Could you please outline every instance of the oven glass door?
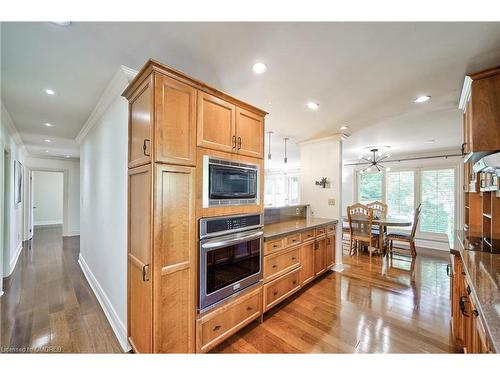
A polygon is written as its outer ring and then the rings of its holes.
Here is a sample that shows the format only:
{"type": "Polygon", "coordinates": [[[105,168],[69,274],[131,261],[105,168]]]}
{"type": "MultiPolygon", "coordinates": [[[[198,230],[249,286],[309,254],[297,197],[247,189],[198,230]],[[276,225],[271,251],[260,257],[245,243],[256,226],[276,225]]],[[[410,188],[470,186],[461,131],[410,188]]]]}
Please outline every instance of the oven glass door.
{"type": "Polygon", "coordinates": [[[256,239],[249,241],[224,247],[207,252],[206,257],[207,261],[206,266],[206,291],[208,295],[240,281],[260,271],[260,239],[256,239]]]}
{"type": "Polygon", "coordinates": [[[257,169],[222,166],[214,164],[209,164],[209,199],[255,199],[257,192],[257,169]]]}

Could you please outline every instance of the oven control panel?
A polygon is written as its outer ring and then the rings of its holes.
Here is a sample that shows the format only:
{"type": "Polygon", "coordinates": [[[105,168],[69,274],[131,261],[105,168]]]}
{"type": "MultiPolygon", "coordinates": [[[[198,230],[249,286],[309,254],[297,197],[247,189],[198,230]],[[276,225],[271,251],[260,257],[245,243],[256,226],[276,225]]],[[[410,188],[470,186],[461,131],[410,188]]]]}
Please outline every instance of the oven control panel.
{"type": "Polygon", "coordinates": [[[200,232],[201,236],[212,236],[219,233],[224,233],[248,229],[249,228],[257,227],[262,225],[262,215],[258,214],[251,215],[242,215],[222,217],[209,218],[200,220],[200,232]]]}

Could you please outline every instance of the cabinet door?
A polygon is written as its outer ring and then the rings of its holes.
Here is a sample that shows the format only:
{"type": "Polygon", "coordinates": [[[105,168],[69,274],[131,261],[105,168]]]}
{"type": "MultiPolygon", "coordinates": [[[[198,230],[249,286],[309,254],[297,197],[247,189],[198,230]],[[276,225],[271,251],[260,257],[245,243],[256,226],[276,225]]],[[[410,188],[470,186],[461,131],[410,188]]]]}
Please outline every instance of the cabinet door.
{"type": "Polygon", "coordinates": [[[238,153],[245,155],[259,158],[263,158],[264,146],[264,121],[263,117],[243,109],[237,107],[236,112],[236,126],[237,148],[238,153]]]}
{"type": "Polygon", "coordinates": [[[161,162],[195,166],[196,162],[196,90],[188,85],[161,74],[156,74],[155,77],[155,151],[156,156],[155,161],[161,162]]]}
{"type": "Polygon", "coordinates": [[[471,152],[494,151],[500,149],[500,125],[500,102],[498,96],[500,89],[500,75],[498,74],[492,76],[472,81],[471,94],[471,98],[467,107],[470,114],[469,120],[470,132],[470,137],[469,139],[471,152]]]}
{"type": "Polygon", "coordinates": [[[189,353],[194,352],[195,294],[196,267],[195,232],[194,168],[165,165],[156,165],[154,229],[154,273],[155,277],[154,300],[154,353],[189,353]]]}
{"type": "Polygon", "coordinates": [[[152,347],[152,279],[150,274],[151,256],[151,188],[152,180],[151,165],[147,165],[129,170],[129,211],[128,224],[129,228],[128,253],[128,337],[134,351],[141,353],[151,353],[152,347]]]}
{"type": "Polygon", "coordinates": [[[326,237],[322,238],[315,241],[315,244],[316,242],[314,260],[315,268],[314,266],[315,271],[315,275],[318,275],[324,272],[326,268],[326,262],[325,264],[326,259],[325,255],[326,249],[326,237]]]}
{"type": "Polygon", "coordinates": [[[309,241],[301,244],[300,255],[300,259],[302,267],[300,273],[300,280],[302,286],[312,280],[315,276],[315,266],[314,262],[315,248],[315,241],[309,241]]]}
{"type": "Polygon", "coordinates": [[[236,106],[216,97],[198,90],[197,130],[197,145],[203,147],[222,151],[231,152],[236,152],[235,118],[236,106]]]}
{"type": "Polygon", "coordinates": [[[335,260],[335,248],[336,244],[335,243],[336,237],[335,235],[331,235],[327,237],[326,244],[326,256],[325,254],[326,260],[326,268],[328,269],[334,266],[335,260]]]}
{"type": "Polygon", "coordinates": [[[136,91],[136,93],[129,100],[129,168],[131,168],[149,163],[151,162],[151,143],[153,112],[153,83],[151,74],[136,91]]]}

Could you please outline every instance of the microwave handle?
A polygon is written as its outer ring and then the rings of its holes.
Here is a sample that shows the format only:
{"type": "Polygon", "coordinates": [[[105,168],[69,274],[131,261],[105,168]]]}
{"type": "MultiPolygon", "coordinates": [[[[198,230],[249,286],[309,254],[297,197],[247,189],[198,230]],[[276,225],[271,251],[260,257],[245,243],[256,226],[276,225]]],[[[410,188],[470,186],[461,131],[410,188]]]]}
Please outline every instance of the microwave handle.
{"type": "Polygon", "coordinates": [[[219,241],[212,241],[202,244],[201,247],[205,249],[211,249],[218,248],[235,244],[251,240],[256,239],[262,236],[263,235],[263,231],[259,231],[257,232],[249,235],[227,240],[219,241]]]}

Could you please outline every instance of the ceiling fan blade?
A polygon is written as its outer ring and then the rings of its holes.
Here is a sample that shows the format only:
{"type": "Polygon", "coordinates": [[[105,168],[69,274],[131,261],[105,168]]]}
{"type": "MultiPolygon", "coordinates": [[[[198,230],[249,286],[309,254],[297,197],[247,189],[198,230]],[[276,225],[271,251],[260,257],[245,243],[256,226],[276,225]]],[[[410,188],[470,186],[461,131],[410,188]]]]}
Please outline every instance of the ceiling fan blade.
{"type": "Polygon", "coordinates": [[[368,159],[364,157],[362,157],[362,160],[364,160],[370,163],[372,163],[372,160],[368,159]]]}

